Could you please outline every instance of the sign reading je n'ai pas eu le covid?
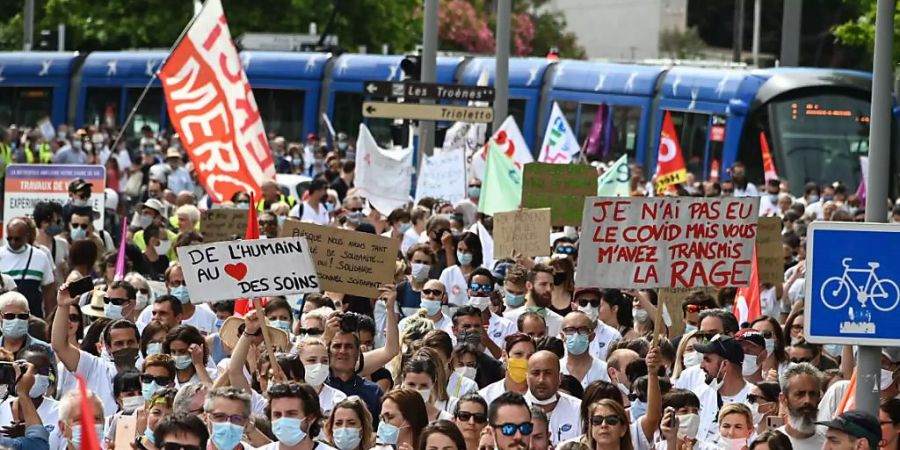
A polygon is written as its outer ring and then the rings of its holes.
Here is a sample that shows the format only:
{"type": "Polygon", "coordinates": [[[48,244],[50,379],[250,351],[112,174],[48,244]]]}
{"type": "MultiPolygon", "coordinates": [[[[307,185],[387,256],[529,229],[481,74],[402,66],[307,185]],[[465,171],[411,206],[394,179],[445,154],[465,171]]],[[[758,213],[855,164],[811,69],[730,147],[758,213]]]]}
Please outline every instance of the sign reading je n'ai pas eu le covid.
{"type": "Polygon", "coordinates": [[[319,292],[319,281],[306,239],[302,237],[217,242],[178,248],[178,254],[192,303],[202,303],[234,299],[319,292]]]}

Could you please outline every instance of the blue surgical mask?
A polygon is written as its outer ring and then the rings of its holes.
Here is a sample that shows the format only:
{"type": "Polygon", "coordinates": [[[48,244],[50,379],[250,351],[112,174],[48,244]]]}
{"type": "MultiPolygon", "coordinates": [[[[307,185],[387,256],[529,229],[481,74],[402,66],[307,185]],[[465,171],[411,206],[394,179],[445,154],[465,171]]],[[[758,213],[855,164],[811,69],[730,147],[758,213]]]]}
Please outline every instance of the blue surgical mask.
{"type": "Polygon", "coordinates": [[[51,236],[56,236],[60,234],[63,230],[63,226],[57,224],[55,225],[49,225],[46,231],[47,234],[51,236]]]}
{"type": "Polygon", "coordinates": [[[155,436],[153,431],[148,427],[148,428],[146,428],[143,434],[145,440],[151,443],[155,443],[155,436]]]}
{"type": "Polygon", "coordinates": [[[471,198],[476,198],[480,197],[480,194],[481,188],[476,186],[470,186],[468,189],[468,196],[471,198]]]}
{"type": "Polygon", "coordinates": [[[110,303],[104,305],[104,314],[108,319],[113,320],[118,320],[124,318],[122,313],[123,309],[123,305],[115,305],[110,303]]]}
{"type": "Polygon", "coordinates": [[[472,263],[473,257],[474,256],[470,253],[465,253],[458,251],[457,250],[456,255],[457,259],[460,265],[468,266],[472,263]]]}
{"type": "Polygon", "coordinates": [[[691,325],[693,324],[686,323],[685,325],[684,334],[687,334],[695,331],[699,328],[695,325],[691,325]]]}
{"type": "Polygon", "coordinates": [[[631,402],[631,412],[633,421],[637,421],[641,417],[645,415],[647,410],[647,404],[637,399],[631,402]]]}
{"type": "Polygon", "coordinates": [[[182,285],[171,289],[171,295],[179,299],[182,304],[186,304],[189,303],[190,299],[188,290],[186,286],[182,285]]]}
{"type": "Polygon", "coordinates": [[[163,387],[159,385],[155,381],[148,383],[142,383],[142,395],[145,401],[149,401],[154,394],[163,387]]]}
{"type": "Polygon", "coordinates": [[[420,306],[426,310],[426,314],[430,317],[436,315],[441,309],[442,304],[440,300],[431,300],[421,299],[420,306]]]}
{"type": "Polygon", "coordinates": [[[217,318],[214,326],[217,333],[219,331],[221,327],[224,322],[224,319],[218,318],[217,318]]]}
{"type": "Polygon", "coordinates": [[[80,240],[84,239],[87,235],[87,230],[80,227],[74,227],[70,228],[70,235],[73,241],[74,240],[80,240]]]}
{"type": "Polygon", "coordinates": [[[191,355],[179,355],[173,357],[176,369],[180,370],[184,370],[190,367],[192,364],[191,355]]]}
{"type": "Polygon", "coordinates": [[[211,439],[218,450],[232,450],[239,445],[245,429],[241,426],[233,424],[229,422],[218,422],[212,424],[212,428],[211,439]]]}
{"type": "Polygon", "coordinates": [[[161,354],[162,352],[162,343],[160,342],[149,342],[146,348],[146,352],[145,352],[147,356],[155,354],[161,354]]]}
{"type": "Polygon", "coordinates": [[[28,321],[23,319],[3,319],[1,328],[3,335],[13,339],[19,339],[25,337],[28,332],[28,321]]]}
{"type": "Polygon", "coordinates": [[[335,204],[331,202],[326,202],[325,204],[325,208],[328,213],[329,213],[333,212],[335,208],[335,204]]]}
{"type": "Polygon", "coordinates": [[[590,342],[589,340],[589,336],[586,336],[578,334],[568,335],[567,334],[565,343],[567,352],[574,355],[580,355],[587,351],[590,342]]]}
{"type": "Polygon", "coordinates": [[[399,428],[384,421],[381,421],[378,427],[377,432],[377,437],[379,442],[383,444],[396,445],[399,435],[399,428]]]}
{"type": "Polygon", "coordinates": [[[269,321],[269,324],[274,327],[282,330],[286,332],[290,332],[290,327],[291,325],[289,321],[277,320],[271,320],[273,321],[269,321]]]}
{"type": "Polygon", "coordinates": [[[520,294],[518,295],[507,292],[505,295],[505,300],[507,305],[511,307],[515,308],[519,307],[524,304],[525,300],[525,294],[520,294]]]}
{"type": "Polygon", "coordinates": [[[272,422],[272,430],[279,442],[286,444],[288,446],[294,446],[301,442],[306,437],[306,433],[302,429],[303,420],[301,419],[289,417],[283,417],[272,422]]]}
{"type": "MultiPolygon", "coordinates": [[[[81,448],[82,436],[82,429],[81,425],[72,425],[71,428],[72,435],[71,442],[74,448],[79,449],[81,448]]],[[[103,423],[95,424],[95,429],[98,441],[101,442],[104,440],[104,427],[103,423]]]]}
{"type": "Polygon", "coordinates": [[[361,436],[360,429],[356,428],[343,427],[341,428],[336,428],[332,431],[334,444],[339,450],[352,450],[358,447],[361,441],[361,436]]]}
{"type": "Polygon", "coordinates": [[[401,223],[400,228],[399,226],[399,231],[404,234],[412,227],[412,224],[408,222],[406,223],[401,223]]]}
{"type": "Polygon", "coordinates": [[[348,147],[348,143],[346,142],[339,142],[337,145],[337,146],[340,150],[345,151],[348,147]]]}

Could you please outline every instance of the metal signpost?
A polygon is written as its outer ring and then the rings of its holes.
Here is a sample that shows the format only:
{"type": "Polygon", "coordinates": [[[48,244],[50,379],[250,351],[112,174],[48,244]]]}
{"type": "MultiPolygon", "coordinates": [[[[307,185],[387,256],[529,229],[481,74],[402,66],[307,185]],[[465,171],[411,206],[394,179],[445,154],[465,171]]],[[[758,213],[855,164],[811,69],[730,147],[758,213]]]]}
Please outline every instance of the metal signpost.
{"type": "Polygon", "coordinates": [[[489,123],[493,121],[494,115],[493,109],[489,107],[475,107],[432,104],[404,103],[376,102],[363,102],[363,116],[373,118],[406,119],[436,121],[461,121],[466,122],[489,123]]]}

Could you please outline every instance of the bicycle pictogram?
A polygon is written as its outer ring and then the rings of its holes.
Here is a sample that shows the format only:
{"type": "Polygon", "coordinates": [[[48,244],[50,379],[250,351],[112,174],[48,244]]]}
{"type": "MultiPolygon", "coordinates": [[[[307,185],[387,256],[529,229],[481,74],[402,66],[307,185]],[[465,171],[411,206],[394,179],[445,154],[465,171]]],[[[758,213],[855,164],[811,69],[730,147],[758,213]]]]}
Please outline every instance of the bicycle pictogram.
{"type": "MultiPolygon", "coordinates": [[[[900,302],[900,289],[893,280],[879,278],[874,271],[881,265],[877,262],[867,262],[868,268],[850,268],[851,258],[842,258],[842,264],[844,268],[842,275],[828,278],[822,285],[820,292],[821,298],[826,307],[836,310],[845,307],[851,298],[851,293],[855,293],[855,298],[863,307],[871,300],[872,306],[880,311],[887,312],[893,310],[900,302]],[[865,283],[860,285],[853,281],[851,274],[865,275],[865,283]]],[[[856,279],[862,279],[858,275],[856,279]]]]}

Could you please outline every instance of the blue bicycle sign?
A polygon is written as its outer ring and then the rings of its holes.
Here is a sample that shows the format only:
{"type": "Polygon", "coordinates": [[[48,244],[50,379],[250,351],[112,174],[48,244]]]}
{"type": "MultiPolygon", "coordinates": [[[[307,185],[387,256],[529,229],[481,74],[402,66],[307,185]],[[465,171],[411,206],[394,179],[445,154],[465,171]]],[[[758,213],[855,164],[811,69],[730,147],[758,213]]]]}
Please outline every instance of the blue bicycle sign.
{"type": "Polygon", "coordinates": [[[880,279],[874,271],[881,265],[877,262],[867,262],[868,268],[850,268],[851,258],[842,258],[842,264],[844,268],[842,275],[829,278],[822,284],[820,293],[822,302],[829,308],[837,310],[846,306],[851,298],[851,294],[864,308],[871,299],[871,305],[878,310],[886,312],[893,310],[900,302],[900,289],[896,283],[889,279],[880,279]],[[861,285],[853,281],[852,274],[863,274],[866,282],[861,285]]]}

